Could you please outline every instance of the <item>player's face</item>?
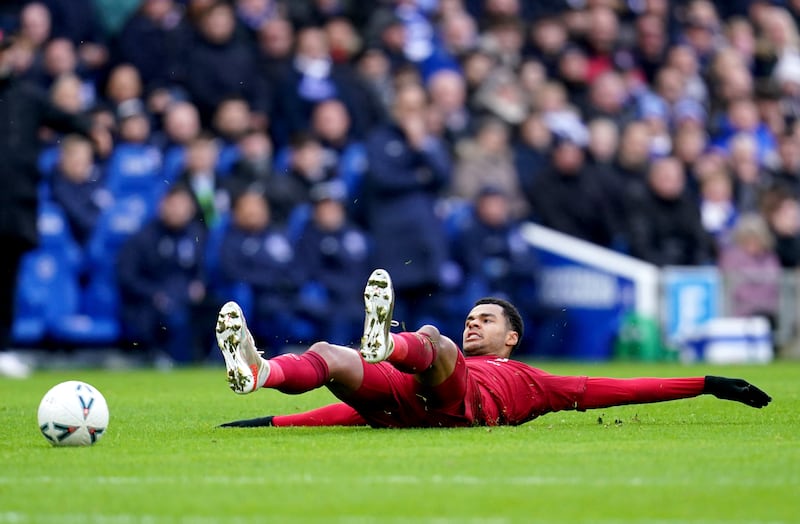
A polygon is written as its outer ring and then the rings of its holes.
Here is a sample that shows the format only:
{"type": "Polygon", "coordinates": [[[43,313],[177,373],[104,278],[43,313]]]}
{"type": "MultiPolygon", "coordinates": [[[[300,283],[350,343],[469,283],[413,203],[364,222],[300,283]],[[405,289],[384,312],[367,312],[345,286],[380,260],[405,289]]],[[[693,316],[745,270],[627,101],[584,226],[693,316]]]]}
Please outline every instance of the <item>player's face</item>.
{"type": "Polygon", "coordinates": [[[511,330],[503,313],[502,307],[496,304],[481,304],[473,308],[466,318],[462,341],[462,347],[465,354],[469,356],[484,355],[495,355],[507,357],[511,349],[516,343],[518,334],[511,330]]]}

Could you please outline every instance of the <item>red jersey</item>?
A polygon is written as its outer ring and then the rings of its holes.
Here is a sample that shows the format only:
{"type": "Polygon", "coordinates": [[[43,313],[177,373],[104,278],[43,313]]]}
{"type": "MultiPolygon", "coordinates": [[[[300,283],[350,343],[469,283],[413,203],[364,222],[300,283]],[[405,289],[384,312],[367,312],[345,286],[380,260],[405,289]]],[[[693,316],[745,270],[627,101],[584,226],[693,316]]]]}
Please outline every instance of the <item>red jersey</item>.
{"type": "Polygon", "coordinates": [[[586,387],[586,377],[565,377],[552,375],[519,361],[491,356],[465,357],[468,375],[467,384],[467,404],[470,408],[473,424],[478,425],[519,425],[549,412],[578,407],[575,405],[586,387]]]}
{"type": "Polygon", "coordinates": [[[518,361],[488,356],[465,357],[459,353],[454,372],[446,381],[436,387],[426,387],[419,383],[413,375],[401,372],[385,361],[376,365],[364,363],[364,378],[361,388],[350,398],[343,399],[357,411],[370,425],[378,427],[454,427],[480,425],[518,425],[551,411],[575,408],[578,400],[586,387],[586,377],[567,377],[555,376],[518,361]]]}

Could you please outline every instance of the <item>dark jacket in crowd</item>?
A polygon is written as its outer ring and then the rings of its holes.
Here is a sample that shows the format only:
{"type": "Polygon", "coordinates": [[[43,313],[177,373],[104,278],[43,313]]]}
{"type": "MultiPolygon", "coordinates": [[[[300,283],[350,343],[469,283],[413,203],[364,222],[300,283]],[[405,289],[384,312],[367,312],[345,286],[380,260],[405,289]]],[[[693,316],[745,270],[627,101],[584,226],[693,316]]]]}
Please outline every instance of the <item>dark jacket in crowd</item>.
{"type": "Polygon", "coordinates": [[[138,69],[145,87],[150,89],[182,82],[186,73],[184,60],[193,36],[189,24],[179,16],[169,25],[156,22],[140,13],[136,13],[127,21],[117,38],[115,49],[116,62],[132,64],[138,69]]]}
{"type": "Polygon", "coordinates": [[[255,52],[243,37],[235,35],[230,41],[224,44],[214,44],[200,37],[195,38],[188,54],[185,58],[187,71],[186,86],[203,119],[207,123],[220,102],[231,96],[240,96],[246,99],[253,111],[267,113],[267,91],[263,80],[259,73],[255,52]]]}
{"type": "Polygon", "coordinates": [[[267,195],[274,222],[285,224],[294,209],[299,205],[309,203],[311,188],[316,184],[328,182],[336,178],[336,172],[330,168],[326,168],[319,179],[311,180],[292,168],[287,174],[273,176],[267,185],[267,195]]]}
{"type": "Polygon", "coordinates": [[[714,256],[712,239],[702,226],[698,204],[687,192],[675,200],[667,200],[656,195],[651,191],[646,189],[640,192],[632,194],[628,224],[631,255],[660,266],[673,265],[700,265],[713,263],[714,256]]]}
{"type": "Polygon", "coordinates": [[[386,268],[392,276],[394,285],[398,289],[439,285],[441,266],[449,255],[443,229],[434,209],[438,193],[450,180],[450,158],[443,144],[435,140],[425,150],[416,151],[411,148],[401,130],[395,126],[389,126],[377,130],[368,137],[366,144],[369,168],[365,181],[366,220],[369,232],[375,243],[375,266],[386,268]]]}
{"type": "Polygon", "coordinates": [[[543,225],[561,232],[608,248],[617,234],[613,210],[606,196],[606,191],[587,169],[583,168],[579,173],[567,175],[551,170],[541,173],[533,183],[528,196],[531,204],[534,220],[543,225]]]}
{"type": "Polygon", "coordinates": [[[58,131],[88,134],[90,127],[89,121],[62,111],[51,104],[44,93],[32,86],[13,78],[0,78],[0,160],[0,237],[15,237],[32,247],[37,243],[36,219],[37,215],[37,188],[39,176],[36,166],[38,151],[38,130],[41,125],[46,125],[58,131]]]}

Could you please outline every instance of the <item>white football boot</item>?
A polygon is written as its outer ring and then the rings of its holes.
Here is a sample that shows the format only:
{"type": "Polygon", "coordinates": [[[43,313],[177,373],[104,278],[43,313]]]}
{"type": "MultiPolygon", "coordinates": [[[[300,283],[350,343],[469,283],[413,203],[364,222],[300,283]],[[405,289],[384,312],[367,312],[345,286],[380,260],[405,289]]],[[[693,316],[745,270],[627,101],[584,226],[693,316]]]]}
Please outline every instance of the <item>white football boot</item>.
{"type": "Polygon", "coordinates": [[[256,349],[252,335],[248,329],[242,310],[238,304],[232,301],[226,303],[221,309],[218,316],[216,328],[216,336],[219,347],[224,357],[227,369],[227,378],[230,388],[238,394],[246,394],[254,391],[263,385],[270,373],[269,362],[261,357],[261,353],[256,349]]]}
{"type": "Polygon", "coordinates": [[[392,318],[394,303],[394,295],[391,278],[387,271],[383,269],[375,269],[370,276],[364,291],[365,315],[364,332],[361,340],[360,353],[366,362],[375,363],[386,360],[392,352],[394,347],[389,328],[393,325],[392,318]]]}

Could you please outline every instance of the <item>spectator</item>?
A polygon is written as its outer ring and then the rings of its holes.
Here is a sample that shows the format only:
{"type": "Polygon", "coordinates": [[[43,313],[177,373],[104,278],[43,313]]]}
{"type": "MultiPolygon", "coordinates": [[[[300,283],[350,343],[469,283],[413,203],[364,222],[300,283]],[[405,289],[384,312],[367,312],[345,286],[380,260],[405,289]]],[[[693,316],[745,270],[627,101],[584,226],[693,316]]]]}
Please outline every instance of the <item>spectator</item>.
{"type": "Polygon", "coordinates": [[[531,187],[541,172],[547,168],[548,150],[551,145],[551,133],[540,114],[531,112],[519,127],[519,131],[513,146],[513,154],[515,170],[520,180],[522,190],[527,194],[531,191],[531,187]]]}
{"type": "Polygon", "coordinates": [[[94,161],[91,143],[86,139],[77,135],[69,135],[61,141],[58,164],[52,183],[52,197],[63,208],[73,236],[79,244],[85,245],[93,230],[102,211],[113,203],[113,198],[104,186],[104,181],[100,170],[94,161]]]}
{"type": "Polygon", "coordinates": [[[714,139],[714,144],[730,151],[730,142],[733,136],[740,134],[746,134],[754,138],[757,149],[757,156],[760,167],[768,164],[775,155],[777,147],[775,138],[765,124],[760,120],[758,110],[752,98],[742,98],[732,102],[726,112],[721,131],[714,139]]]}
{"type": "Polygon", "coordinates": [[[129,100],[119,106],[117,113],[119,136],[119,141],[114,147],[107,166],[108,186],[115,198],[139,197],[151,202],[163,188],[159,183],[162,165],[162,156],[158,148],[150,143],[150,121],[140,100],[129,100]]]}
{"type": "Polygon", "coordinates": [[[184,186],[177,185],[170,188],[159,204],[158,217],[129,238],[118,254],[117,271],[122,301],[121,315],[126,339],[144,349],[160,365],[197,363],[204,358],[210,345],[204,344],[202,335],[208,332],[200,326],[208,324],[208,312],[217,309],[206,304],[206,291],[202,269],[206,233],[204,227],[194,220],[196,210],[191,194],[184,186]]]}
{"type": "Polygon", "coordinates": [[[51,37],[52,27],[52,20],[50,12],[46,5],[40,2],[30,2],[21,9],[19,16],[19,30],[18,39],[25,45],[19,46],[19,51],[24,51],[18,59],[23,62],[17,66],[24,70],[40,70],[42,66],[43,50],[46,44],[51,37]]]}
{"type": "Polygon", "coordinates": [[[120,105],[131,100],[142,104],[144,97],[141,77],[137,68],[130,64],[121,64],[116,66],[110,71],[108,80],[105,91],[106,99],[107,103],[113,111],[117,111],[120,105]]]}
{"type": "Polygon", "coordinates": [[[198,22],[198,34],[185,59],[187,72],[186,87],[201,116],[202,121],[208,125],[217,106],[227,97],[238,96],[246,100],[256,117],[264,121],[267,109],[266,90],[261,76],[258,72],[256,55],[254,50],[236,29],[236,19],[232,6],[224,2],[216,1],[201,13],[198,22]]]}
{"type": "Polygon", "coordinates": [[[719,17],[714,4],[707,0],[691,0],[688,4],[686,11],[686,18],[681,36],[695,52],[701,64],[705,65],[712,57],[719,42],[721,27],[719,17]]]}
{"type": "Polygon", "coordinates": [[[320,340],[340,340],[346,344],[358,344],[363,326],[363,296],[353,291],[368,276],[371,269],[367,236],[362,230],[348,221],[345,206],[346,191],[343,185],[335,182],[315,185],[310,194],[313,207],[310,220],[303,230],[297,244],[297,263],[302,272],[304,284],[299,293],[299,310],[313,320],[319,331],[314,335],[320,340]]]}
{"type": "MultiPolygon", "coordinates": [[[[588,23],[584,37],[587,43],[589,64],[588,79],[590,84],[597,80],[601,75],[615,70],[619,64],[620,57],[615,55],[621,52],[618,48],[619,22],[617,15],[610,7],[596,6],[588,10],[588,23]]],[[[628,61],[633,60],[629,56],[628,61]]]]}
{"type": "Polygon", "coordinates": [[[44,0],[52,16],[52,38],[66,38],[75,46],[80,61],[90,72],[98,72],[107,64],[109,55],[95,10],[91,0],[44,0]]]}
{"type": "Polygon", "coordinates": [[[558,64],[558,79],[566,88],[571,104],[579,108],[586,108],[590,103],[588,99],[589,87],[588,79],[589,73],[589,63],[587,55],[580,47],[573,45],[569,45],[561,53],[558,64]]]}
{"type": "Polygon", "coordinates": [[[337,166],[338,175],[345,184],[349,201],[352,202],[361,197],[363,180],[367,169],[367,162],[366,153],[363,143],[352,136],[351,129],[351,119],[343,103],[333,99],[318,104],[313,110],[311,124],[312,132],[322,145],[326,158],[326,163],[337,166]]]}
{"type": "Polygon", "coordinates": [[[587,153],[589,165],[594,172],[601,173],[604,178],[613,177],[614,163],[620,140],[618,128],[614,122],[610,120],[601,118],[590,121],[588,125],[588,138],[587,153]]]}
{"type": "Polygon", "coordinates": [[[252,128],[260,128],[254,124],[251,112],[251,108],[246,99],[238,96],[231,96],[223,99],[216,108],[213,119],[213,129],[221,142],[218,169],[222,175],[227,175],[239,156],[238,141],[252,128]]]}
{"type": "Polygon", "coordinates": [[[657,70],[665,63],[668,50],[668,39],[666,23],[662,17],[652,14],[644,14],[635,20],[635,43],[634,54],[637,65],[648,83],[652,83],[655,79],[657,70]]]}
{"type": "Polygon", "coordinates": [[[547,16],[535,20],[529,32],[530,44],[529,54],[534,57],[544,65],[548,77],[553,78],[557,77],[558,73],[558,63],[562,52],[568,43],[568,35],[567,30],[560,18],[553,16],[547,16]]]}
{"type": "Polygon", "coordinates": [[[477,26],[474,19],[466,12],[462,10],[458,10],[450,14],[441,17],[439,24],[439,32],[442,38],[444,48],[448,54],[458,59],[462,58],[469,52],[475,49],[478,43],[478,33],[477,26]]]}
{"type": "Polygon", "coordinates": [[[54,105],[67,112],[77,114],[84,112],[87,108],[83,93],[81,79],[76,75],[67,73],[57,78],[51,87],[50,92],[50,98],[54,105]]]}
{"type": "Polygon", "coordinates": [[[511,70],[515,70],[520,65],[522,58],[522,52],[524,43],[523,26],[520,20],[512,16],[498,16],[488,22],[480,40],[480,47],[494,57],[499,67],[511,70]]]}
{"type": "Polygon", "coordinates": [[[646,175],[651,158],[651,145],[650,128],[642,121],[633,121],[622,128],[622,134],[618,151],[616,157],[616,171],[619,176],[619,183],[624,186],[635,185],[643,185],[646,181],[646,175]]]}
{"type": "Polygon", "coordinates": [[[430,110],[436,112],[441,117],[444,127],[444,138],[453,145],[473,132],[473,118],[466,105],[466,85],[463,77],[457,71],[446,69],[432,73],[427,82],[427,88],[430,98],[430,110]]]}
{"type": "Polygon", "coordinates": [[[294,30],[292,25],[286,18],[276,17],[265,21],[258,30],[257,41],[262,75],[266,80],[267,86],[271,96],[269,108],[270,112],[274,111],[276,100],[272,99],[276,96],[277,88],[287,79],[292,67],[292,49],[294,41],[294,30]]]}
{"type": "Polygon", "coordinates": [[[57,78],[64,74],[76,74],[82,79],[82,87],[89,102],[93,102],[96,95],[96,90],[94,82],[86,73],[79,60],[72,42],[64,38],[54,38],[46,43],[43,48],[41,61],[34,64],[26,76],[43,88],[48,89],[57,78]]]}
{"type": "Polygon", "coordinates": [[[736,207],[741,211],[754,211],[758,209],[761,196],[766,185],[766,176],[759,162],[757,146],[753,136],[746,134],[740,134],[733,137],[730,141],[730,154],[728,160],[733,179],[736,207]]]}
{"type": "Polygon", "coordinates": [[[317,184],[330,181],[337,178],[336,165],[329,162],[319,141],[308,133],[295,136],[290,147],[290,163],[288,173],[276,177],[266,190],[275,223],[284,224],[289,220],[292,213],[298,206],[310,202],[310,189],[317,184]]]}
{"type": "Polygon", "coordinates": [[[509,142],[509,131],[507,125],[496,119],[488,118],[479,124],[474,140],[462,143],[458,149],[458,157],[453,176],[451,187],[454,195],[468,201],[474,201],[483,187],[490,185],[495,186],[507,196],[512,215],[516,220],[528,216],[528,205],[521,190],[520,183],[514,165],[509,142]]]}
{"type": "Polygon", "coordinates": [[[440,137],[432,135],[426,127],[425,113],[428,109],[424,91],[419,85],[406,85],[399,90],[395,98],[392,124],[378,129],[369,136],[366,143],[369,169],[365,182],[366,221],[370,235],[375,239],[375,265],[391,271],[397,296],[397,315],[414,326],[435,307],[430,303],[430,293],[441,285],[441,271],[448,254],[444,233],[434,211],[434,205],[439,193],[449,183],[450,157],[440,137]]]}
{"type": "Polygon", "coordinates": [[[586,120],[603,117],[613,120],[619,127],[623,127],[635,118],[635,109],[633,105],[622,76],[614,71],[608,71],[598,75],[590,84],[588,96],[588,106],[582,108],[583,115],[586,120]]]}
{"type": "Polygon", "coordinates": [[[698,207],[686,190],[685,172],[679,160],[673,157],[657,158],[651,165],[648,173],[646,190],[636,192],[631,199],[631,208],[628,221],[631,255],[660,266],[673,265],[701,265],[713,262],[712,243],[702,224],[698,207]]]}
{"type": "Polygon", "coordinates": [[[326,21],[323,26],[329,45],[332,62],[338,64],[349,64],[354,56],[358,53],[361,44],[353,26],[349,20],[343,17],[334,17],[326,21]]]}
{"type": "Polygon", "coordinates": [[[250,32],[255,33],[267,21],[277,18],[281,13],[280,5],[274,0],[236,0],[235,4],[237,20],[250,32]]]}
{"type": "Polygon", "coordinates": [[[232,226],[227,230],[220,252],[221,272],[229,281],[246,284],[251,289],[253,297],[253,320],[249,327],[270,352],[280,352],[287,343],[298,342],[299,331],[294,299],[299,288],[301,278],[292,245],[282,229],[275,225],[271,218],[269,205],[262,194],[254,192],[244,192],[233,204],[232,226]]]}
{"type": "MultiPolygon", "coordinates": [[[[303,132],[308,129],[313,108],[318,103],[333,98],[346,99],[349,94],[349,86],[331,60],[329,47],[324,31],[316,27],[308,27],[298,31],[296,46],[291,71],[279,88],[278,95],[280,103],[275,107],[272,119],[274,123],[273,138],[281,145],[285,144],[290,137],[299,132],[303,132]]],[[[352,107],[349,101],[345,105],[352,107]]]]}
{"type": "Polygon", "coordinates": [[[720,170],[709,173],[701,180],[700,189],[700,214],[703,227],[713,237],[716,248],[721,248],[731,243],[731,234],[738,218],[738,211],[735,204],[733,185],[730,175],[726,171],[720,170]]]}
{"type": "Polygon", "coordinates": [[[751,316],[756,315],[765,316],[774,323],[778,312],[781,269],[780,262],[773,249],[774,241],[765,220],[759,214],[745,214],[739,220],[733,232],[733,244],[724,249],[719,258],[719,267],[724,276],[732,314],[736,316],[751,316]]]}
{"type": "Polygon", "coordinates": [[[605,247],[610,247],[620,231],[615,219],[611,205],[606,197],[606,190],[586,166],[584,148],[587,137],[576,134],[566,134],[556,135],[548,170],[541,173],[534,182],[528,194],[534,220],[545,226],[556,230],[605,247]]]}
{"type": "Polygon", "coordinates": [[[238,147],[240,154],[239,158],[234,165],[231,173],[226,181],[226,185],[229,189],[231,196],[231,200],[235,200],[241,194],[252,188],[259,188],[260,191],[265,192],[274,175],[272,168],[272,142],[264,131],[251,130],[240,139],[238,147]]]}
{"type": "Polygon", "coordinates": [[[800,199],[800,144],[798,144],[798,138],[793,134],[785,134],[780,137],[778,145],[778,161],[774,169],[769,172],[772,185],[783,188],[796,198],[800,199]]]}
{"type": "Polygon", "coordinates": [[[219,152],[217,144],[212,135],[200,134],[187,144],[185,168],[178,182],[188,187],[195,201],[195,207],[197,211],[196,220],[211,229],[217,223],[221,216],[228,212],[230,205],[230,195],[219,175],[215,170],[219,152]]]}
{"type": "MultiPolygon", "coordinates": [[[[690,101],[700,104],[704,107],[708,105],[709,99],[708,88],[700,70],[700,65],[692,48],[686,45],[677,45],[670,48],[667,53],[666,61],[668,67],[676,70],[682,75],[683,89],[680,95],[690,101]]],[[[679,109],[676,106],[674,118],[678,118],[679,109]]]]}
{"type": "Polygon", "coordinates": [[[137,11],[128,19],[117,38],[115,57],[116,61],[133,65],[140,73],[145,88],[148,92],[156,88],[173,86],[183,81],[186,73],[182,59],[186,56],[191,38],[191,30],[184,18],[179,5],[173,0],[144,0],[137,11]]]}
{"type": "Polygon", "coordinates": [[[37,185],[39,177],[35,165],[38,147],[37,136],[40,125],[47,125],[60,132],[80,132],[87,135],[91,134],[99,152],[107,154],[111,146],[108,130],[99,128],[93,129],[88,121],[64,112],[51,104],[44,95],[35,88],[14,76],[15,52],[11,38],[0,35],[0,136],[5,137],[0,144],[0,158],[4,159],[0,167],[0,238],[4,247],[0,259],[0,289],[2,293],[0,297],[0,375],[23,377],[31,371],[26,364],[4,351],[9,348],[17,273],[22,256],[37,243],[37,185]]]}
{"type": "Polygon", "coordinates": [[[201,127],[199,113],[192,103],[184,101],[170,104],[167,108],[163,118],[163,130],[156,142],[163,154],[163,161],[162,178],[168,185],[177,179],[184,167],[187,147],[190,142],[200,135],[201,127]]]}
{"type": "MultiPolygon", "coordinates": [[[[508,194],[501,189],[487,185],[480,190],[474,199],[474,217],[456,236],[453,254],[463,269],[466,281],[465,287],[472,290],[475,296],[495,296],[508,299],[519,300],[520,309],[531,316],[538,308],[537,292],[538,276],[538,263],[531,247],[522,237],[519,220],[514,219],[508,194]]],[[[472,302],[474,297],[467,297],[467,302],[472,302]]]]}
{"type": "Polygon", "coordinates": [[[782,268],[797,268],[800,264],[800,203],[792,196],[778,190],[765,198],[767,202],[765,212],[769,227],[775,239],[775,249],[781,264],[782,268]]]}

